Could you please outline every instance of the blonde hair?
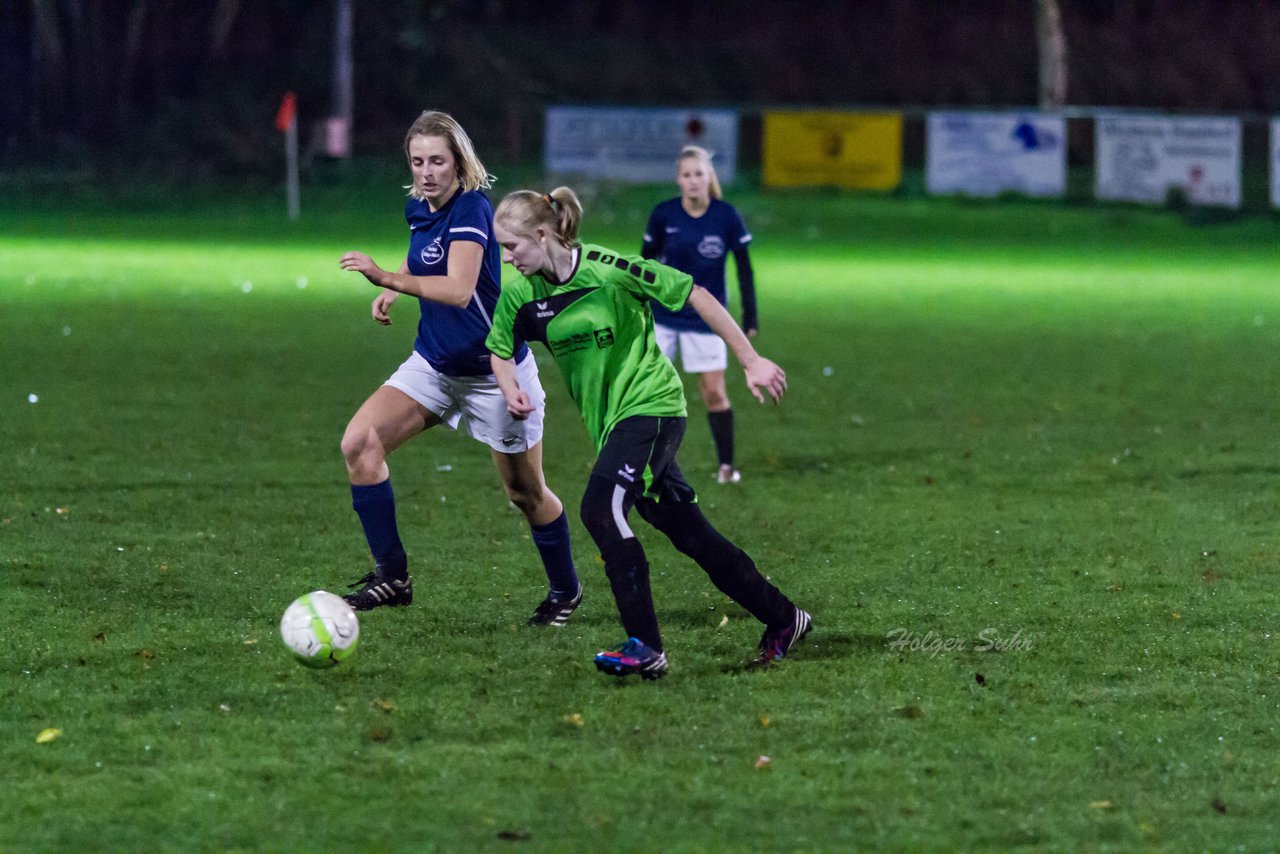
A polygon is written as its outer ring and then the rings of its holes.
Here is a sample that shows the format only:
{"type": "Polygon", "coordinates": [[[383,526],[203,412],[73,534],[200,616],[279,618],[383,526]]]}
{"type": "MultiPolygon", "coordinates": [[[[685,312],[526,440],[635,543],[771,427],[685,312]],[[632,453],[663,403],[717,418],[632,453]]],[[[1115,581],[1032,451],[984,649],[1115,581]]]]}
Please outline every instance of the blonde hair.
{"type": "MultiPolygon", "coordinates": [[[[404,149],[407,157],[411,140],[417,136],[431,136],[444,138],[455,160],[455,167],[460,187],[464,191],[490,189],[495,177],[488,173],[475,151],[472,141],[458,122],[449,114],[437,111],[424,111],[410,126],[405,136],[404,149]]],[[[412,183],[406,187],[411,197],[421,200],[426,200],[412,183]]]]}
{"type": "Polygon", "coordinates": [[[530,190],[520,190],[510,193],[502,199],[495,212],[495,220],[502,220],[516,234],[531,235],[538,226],[547,226],[564,247],[571,248],[578,245],[578,236],[583,210],[579,198],[571,188],[562,185],[548,193],[540,193],[530,190]]]}
{"type": "Polygon", "coordinates": [[[716,171],[712,161],[712,153],[700,146],[691,144],[683,147],[677,161],[677,165],[687,159],[696,159],[700,161],[707,172],[709,179],[708,185],[710,197],[717,199],[724,199],[716,171]]]}

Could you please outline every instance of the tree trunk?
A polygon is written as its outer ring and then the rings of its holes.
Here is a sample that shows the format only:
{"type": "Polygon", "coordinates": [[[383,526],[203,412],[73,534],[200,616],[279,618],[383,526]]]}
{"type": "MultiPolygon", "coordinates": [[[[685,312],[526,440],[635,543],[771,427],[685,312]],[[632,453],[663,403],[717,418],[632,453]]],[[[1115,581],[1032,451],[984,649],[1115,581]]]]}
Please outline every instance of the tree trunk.
{"type": "Polygon", "coordinates": [[[1058,0],[1037,0],[1037,35],[1039,51],[1039,106],[1045,110],[1060,110],[1067,101],[1067,49],[1058,0]]]}

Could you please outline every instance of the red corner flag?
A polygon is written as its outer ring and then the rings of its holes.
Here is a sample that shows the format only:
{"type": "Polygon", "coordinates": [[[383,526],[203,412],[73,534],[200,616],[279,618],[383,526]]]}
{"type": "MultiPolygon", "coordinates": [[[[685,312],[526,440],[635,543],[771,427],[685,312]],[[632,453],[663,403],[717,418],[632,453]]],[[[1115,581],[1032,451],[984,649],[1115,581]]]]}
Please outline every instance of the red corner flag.
{"type": "Polygon", "coordinates": [[[296,98],[294,93],[290,91],[285,93],[277,113],[275,122],[277,130],[281,132],[286,132],[289,128],[295,124],[297,111],[296,98]]]}

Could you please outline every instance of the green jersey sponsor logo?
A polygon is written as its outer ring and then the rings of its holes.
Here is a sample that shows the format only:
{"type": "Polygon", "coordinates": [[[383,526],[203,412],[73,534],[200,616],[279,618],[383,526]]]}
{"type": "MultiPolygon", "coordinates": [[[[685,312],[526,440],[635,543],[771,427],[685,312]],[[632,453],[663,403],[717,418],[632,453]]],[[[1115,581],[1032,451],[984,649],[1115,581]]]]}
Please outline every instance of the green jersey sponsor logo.
{"type": "Polygon", "coordinates": [[[554,357],[559,358],[586,349],[604,349],[612,346],[614,342],[613,329],[607,327],[589,332],[577,332],[562,338],[548,338],[547,343],[554,357]]]}

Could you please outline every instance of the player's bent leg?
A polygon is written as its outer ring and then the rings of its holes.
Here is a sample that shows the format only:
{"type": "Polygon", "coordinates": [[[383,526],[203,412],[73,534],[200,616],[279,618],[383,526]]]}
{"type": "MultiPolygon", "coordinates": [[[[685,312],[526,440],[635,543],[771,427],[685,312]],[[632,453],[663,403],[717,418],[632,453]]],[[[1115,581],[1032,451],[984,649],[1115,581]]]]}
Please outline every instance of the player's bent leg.
{"type": "Polygon", "coordinates": [[[541,465],[543,447],[539,441],[526,451],[510,454],[492,450],[492,456],[509,499],[525,516],[530,526],[531,536],[539,552],[548,581],[548,593],[527,622],[534,626],[562,626],[582,602],[583,588],[577,576],[572,555],[568,520],[561,501],[546,485],[541,465]]]}
{"type": "Polygon", "coordinates": [[[348,424],[342,440],[342,450],[351,482],[352,506],[360,520],[375,563],[375,569],[350,585],[355,590],[343,597],[355,610],[370,610],[377,607],[409,605],[412,601],[412,580],[407,571],[407,557],[398,533],[394,496],[385,457],[410,437],[439,422],[438,418],[399,390],[383,386],[367,399],[348,424]]]}
{"type": "Polygon", "coordinates": [[[531,525],[546,525],[556,520],[564,511],[562,502],[546,485],[542,467],[542,443],[538,442],[525,451],[517,453],[503,453],[491,448],[491,456],[509,500],[524,514],[531,525]]]}
{"type": "Polygon", "coordinates": [[[769,664],[788,655],[795,646],[812,628],[812,616],[794,604],[761,574],[751,558],[712,527],[696,505],[685,503],[659,504],[646,501],[640,505],[642,516],[669,537],[678,550],[694,559],[707,573],[715,586],[765,624],[754,665],[769,664]]]}
{"type": "Polygon", "coordinates": [[[696,504],[670,501],[657,502],[643,502],[638,506],[642,516],[667,537],[677,549],[694,560],[707,574],[714,585],[768,627],[781,627],[790,623],[798,609],[779,589],[764,578],[749,555],[722,535],[710,524],[696,504]]]}
{"type": "Polygon", "coordinates": [[[439,417],[399,390],[385,385],[380,387],[361,405],[346,427],[341,443],[341,447],[351,483],[365,485],[380,482],[388,477],[386,457],[411,437],[441,422],[439,417]]]}

